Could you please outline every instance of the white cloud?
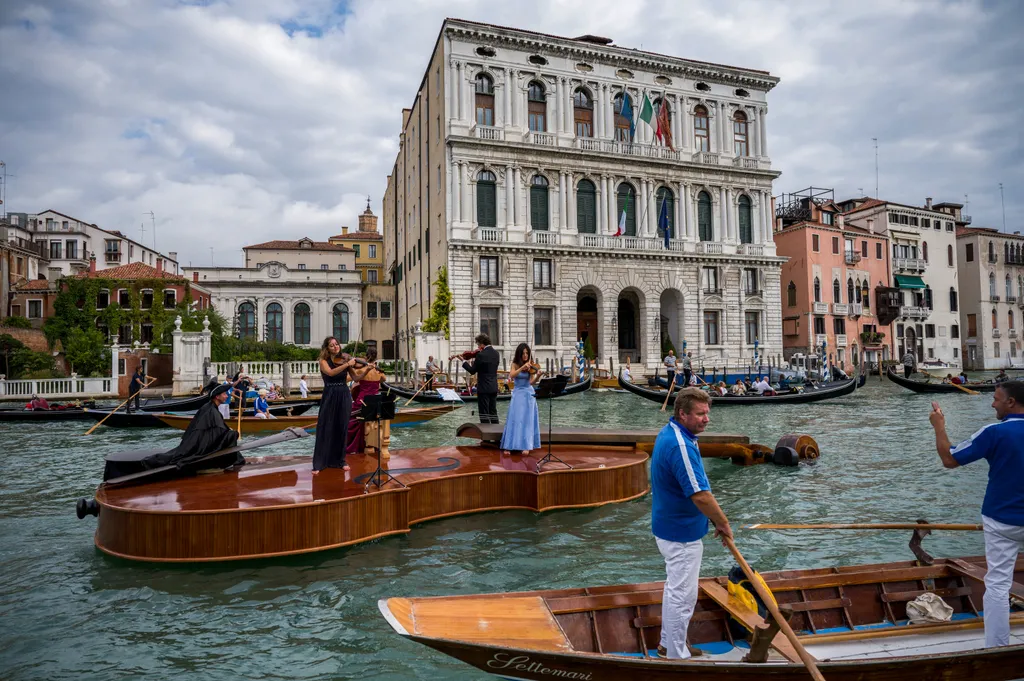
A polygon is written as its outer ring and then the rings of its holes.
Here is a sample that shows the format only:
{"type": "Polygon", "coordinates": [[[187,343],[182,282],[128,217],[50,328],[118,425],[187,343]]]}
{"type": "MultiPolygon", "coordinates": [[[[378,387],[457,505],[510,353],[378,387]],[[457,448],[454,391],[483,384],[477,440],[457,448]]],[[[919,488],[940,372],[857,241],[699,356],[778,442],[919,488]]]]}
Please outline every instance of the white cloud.
{"type": "Polygon", "coordinates": [[[769,70],[783,80],[769,96],[769,143],[775,167],[783,171],[775,192],[834,185],[840,198],[874,186],[872,136],[880,139],[881,195],[899,201],[958,200],[968,192],[976,224],[1000,225],[998,182],[1004,182],[1011,229],[1020,208],[1022,79],[1021,17],[1014,4],[865,1],[860,3],[676,2],[623,3],[605,0],[495,4],[475,1],[405,3],[356,0],[338,12],[332,1],[267,0],[201,3],[97,0],[60,3],[8,0],[0,23],[0,77],[5,83],[5,107],[0,113],[0,156],[17,176],[9,181],[7,209],[31,212],[52,208],[137,236],[144,212],[155,211],[159,248],[178,251],[182,260],[208,263],[211,245],[219,262],[238,263],[242,244],[274,238],[325,237],[355,224],[369,194],[376,213],[396,151],[402,108],[410,105],[444,17],[449,15],[566,36],[593,33],[610,36],[620,45],[702,60],[769,70]]]}

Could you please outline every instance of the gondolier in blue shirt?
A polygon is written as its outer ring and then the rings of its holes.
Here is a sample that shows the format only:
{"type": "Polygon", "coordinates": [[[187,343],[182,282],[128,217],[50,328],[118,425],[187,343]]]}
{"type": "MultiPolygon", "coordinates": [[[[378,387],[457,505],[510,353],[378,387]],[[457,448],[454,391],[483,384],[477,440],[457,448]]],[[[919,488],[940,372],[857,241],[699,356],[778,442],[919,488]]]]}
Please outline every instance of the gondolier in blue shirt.
{"type": "Polygon", "coordinates": [[[985,458],[989,465],[988,483],[982,507],[987,572],[985,578],[984,610],[985,647],[1005,646],[1010,644],[1009,595],[1018,554],[1024,551],[1024,381],[1007,381],[995,388],[992,406],[999,421],[985,426],[963,442],[953,447],[946,432],[944,416],[938,404],[933,402],[930,420],[935,431],[937,451],[945,468],[956,468],[985,458]]]}
{"type": "Polygon", "coordinates": [[[709,424],[711,400],[707,393],[697,388],[685,388],[679,391],[674,403],[674,415],[657,436],[651,459],[652,507],[652,528],[659,550],[665,559],[666,573],[662,605],[662,629],[659,655],[673,659],[685,659],[701,652],[687,648],[686,639],[688,627],[698,596],[698,583],[703,549],[702,538],[707,534],[709,520],[715,526],[715,537],[733,537],[728,520],[713,495],[703,466],[696,438],[709,424]]]}

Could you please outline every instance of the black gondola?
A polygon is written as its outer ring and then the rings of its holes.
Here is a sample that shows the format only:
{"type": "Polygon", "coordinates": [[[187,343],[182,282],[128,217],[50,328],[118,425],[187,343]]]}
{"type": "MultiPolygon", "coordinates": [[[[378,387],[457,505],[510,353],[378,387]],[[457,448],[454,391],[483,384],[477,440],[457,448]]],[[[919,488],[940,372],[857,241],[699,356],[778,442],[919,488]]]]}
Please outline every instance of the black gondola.
{"type": "MultiPolygon", "coordinates": [[[[653,380],[655,384],[664,389],[668,389],[668,382],[666,378],[658,377],[656,376],[653,380]]],[[[866,372],[859,373],[857,387],[862,388],[866,384],[867,376],[866,372]]],[[[683,386],[677,381],[677,382],[676,390],[683,386]]]]}
{"type": "MultiPolygon", "coordinates": [[[[389,390],[398,396],[407,399],[413,398],[414,402],[432,404],[445,403],[444,399],[435,391],[423,391],[418,394],[413,390],[401,388],[385,383],[381,389],[385,391],[389,390]]],[[[585,380],[566,386],[565,390],[555,397],[562,397],[568,395],[585,392],[590,389],[593,377],[589,375],[585,380]]],[[[478,396],[459,393],[463,402],[476,402],[478,396]]],[[[511,393],[500,393],[497,397],[498,402],[511,399],[511,393]]]]}
{"type": "Polygon", "coordinates": [[[148,412],[184,412],[197,410],[210,400],[208,393],[195,396],[168,400],[161,398],[152,398],[140,401],[140,410],[148,412]]]}
{"type": "MultiPolygon", "coordinates": [[[[119,411],[112,414],[108,411],[89,410],[90,417],[97,421],[106,419],[102,425],[118,428],[168,428],[167,424],[160,420],[156,414],[164,412],[154,412],[150,413],[138,412],[129,414],[119,411]]],[[[315,401],[269,406],[269,412],[274,416],[301,416],[319,403],[315,401]]],[[[237,410],[232,410],[233,417],[237,417],[237,410]]],[[[245,410],[251,414],[251,406],[245,410]]]]}
{"type": "MultiPolygon", "coordinates": [[[[800,392],[791,392],[768,396],[758,395],[729,396],[714,397],[714,407],[736,405],[767,404],[801,404],[830,399],[851,394],[856,390],[858,382],[857,377],[845,380],[833,382],[813,387],[806,387],[800,392]]],[[[618,379],[620,387],[634,394],[657,403],[664,403],[666,399],[666,390],[652,390],[624,380],[620,374],[618,379]]]]}
{"type": "Polygon", "coordinates": [[[21,422],[30,421],[41,422],[64,421],[79,421],[92,420],[95,410],[83,408],[70,408],[66,409],[35,410],[17,409],[6,409],[0,410],[0,422],[21,422]]]}
{"type": "Polygon", "coordinates": [[[994,392],[998,384],[993,382],[968,383],[959,386],[952,384],[926,382],[906,378],[898,374],[890,368],[886,373],[888,379],[898,385],[918,393],[954,393],[967,394],[960,387],[979,392],[994,392]]]}

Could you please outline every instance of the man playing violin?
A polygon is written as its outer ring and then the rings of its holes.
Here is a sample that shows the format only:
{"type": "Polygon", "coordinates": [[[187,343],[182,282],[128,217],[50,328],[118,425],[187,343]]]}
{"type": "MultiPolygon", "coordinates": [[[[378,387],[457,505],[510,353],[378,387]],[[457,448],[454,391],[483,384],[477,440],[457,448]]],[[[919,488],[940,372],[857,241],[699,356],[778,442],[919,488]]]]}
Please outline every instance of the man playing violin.
{"type": "Polygon", "coordinates": [[[500,361],[500,357],[498,353],[492,346],[488,335],[481,333],[474,339],[478,346],[472,359],[463,363],[463,368],[470,374],[477,376],[477,392],[480,423],[499,423],[497,413],[496,399],[498,391],[497,371],[500,361]]]}

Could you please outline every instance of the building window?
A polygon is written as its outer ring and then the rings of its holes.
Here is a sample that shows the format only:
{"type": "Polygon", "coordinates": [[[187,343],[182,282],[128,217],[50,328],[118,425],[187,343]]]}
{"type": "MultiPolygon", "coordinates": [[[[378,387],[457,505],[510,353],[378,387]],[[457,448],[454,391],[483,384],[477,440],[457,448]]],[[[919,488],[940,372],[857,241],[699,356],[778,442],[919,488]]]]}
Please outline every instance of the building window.
{"type": "Polygon", "coordinates": [[[998,318],[997,309],[993,308],[991,313],[991,317],[992,329],[998,329],[998,318]]]}
{"type": "Polygon", "coordinates": [[[935,324],[925,324],[925,338],[935,338],[935,324]]]}
{"type": "Polygon", "coordinates": [[[480,307],[480,333],[487,335],[493,345],[500,345],[500,323],[499,323],[501,307],[480,307]]]}
{"type": "Polygon", "coordinates": [[[756,311],[748,311],[744,313],[746,337],[746,344],[753,345],[755,341],[759,341],[759,321],[760,313],[756,311]]]}
{"type": "Polygon", "coordinates": [[[576,137],[587,138],[593,137],[593,105],[592,100],[588,92],[582,88],[578,88],[573,96],[575,133],[576,137]]]}
{"type": "Polygon", "coordinates": [[[825,334],[826,332],[825,321],[824,317],[820,316],[816,316],[814,319],[814,330],[815,334],[825,334]]]}
{"type": "Polygon", "coordinates": [[[298,270],[306,270],[306,264],[302,263],[299,263],[298,266],[298,270]]]}
{"type": "Polygon", "coordinates": [[[476,77],[475,88],[475,93],[476,119],[477,125],[486,126],[494,126],[494,95],[493,82],[491,78],[485,74],[480,74],[476,77]]]}
{"type": "Polygon", "coordinates": [[[78,243],[76,240],[67,240],[65,246],[66,246],[65,253],[67,259],[78,259],[78,251],[77,247],[78,243]]]}
{"type": "Polygon", "coordinates": [[[624,236],[636,236],[636,192],[632,185],[628,183],[621,183],[617,189],[617,216],[621,216],[625,212],[625,227],[624,236]]]}
{"type": "Polygon", "coordinates": [[[106,289],[100,289],[97,293],[96,309],[106,309],[109,305],[109,291],[106,289]]]}
{"type": "Polygon", "coordinates": [[[376,319],[378,315],[378,303],[375,301],[367,301],[366,306],[366,314],[368,319],[376,319]]]}
{"type": "Polygon", "coordinates": [[[710,152],[709,118],[707,108],[701,106],[697,106],[694,111],[695,150],[699,152],[710,152]]]}
{"type": "MultiPolygon", "coordinates": [[[[311,341],[311,318],[309,306],[305,303],[298,303],[293,309],[293,342],[297,345],[308,345],[311,341]]],[[[269,322],[269,313],[268,315],[268,324],[269,322]]]]}
{"type": "Polygon", "coordinates": [[[748,127],[746,115],[741,111],[736,111],[733,121],[734,143],[734,155],[745,157],[749,155],[748,146],[748,127]]]}
{"type": "Polygon", "coordinates": [[[706,345],[717,345],[720,343],[719,332],[719,312],[706,310],[703,315],[704,321],[704,340],[706,345]]]}
{"type": "Polygon", "coordinates": [[[675,238],[674,227],[674,215],[675,211],[674,204],[674,193],[667,187],[662,186],[657,191],[656,196],[656,200],[658,224],[658,235],[663,238],[664,232],[661,226],[661,219],[662,211],[666,213],[669,234],[669,238],[675,238]]]}
{"type": "Polygon", "coordinates": [[[320,267],[321,270],[329,270],[329,265],[327,264],[321,264],[320,267]]]}
{"type": "Polygon", "coordinates": [[[759,284],[759,271],[755,268],[743,268],[743,290],[746,295],[760,295],[759,284]]]}
{"type": "Polygon", "coordinates": [[[480,256],[479,287],[496,287],[500,286],[499,273],[498,269],[499,259],[497,256],[480,256]]]}
{"type": "Polygon", "coordinates": [[[391,301],[381,301],[379,306],[380,318],[383,319],[391,319],[391,301]]]}
{"type": "MultiPolygon", "coordinates": [[[[374,244],[370,244],[368,247],[368,257],[371,259],[375,259],[377,256],[377,246],[374,244]]],[[[428,242],[429,240],[429,231],[428,233],[428,242]]]]}
{"type": "Polygon", "coordinates": [[[545,231],[549,229],[548,212],[549,184],[546,178],[542,175],[537,174],[531,179],[530,196],[530,211],[531,229],[545,231]]]}
{"type": "Polygon", "coordinates": [[[630,99],[628,93],[620,92],[613,98],[613,108],[615,125],[614,138],[616,142],[632,142],[632,135],[631,118],[622,114],[625,107],[628,113],[632,110],[632,104],[630,99]]]}
{"type": "Polygon", "coordinates": [[[1014,314],[1012,310],[1008,311],[1008,330],[1015,330],[1015,323],[1014,314]]]}
{"type": "Polygon", "coordinates": [[[968,328],[968,338],[973,338],[977,336],[977,318],[975,314],[967,314],[968,328]]]}
{"type": "Polygon", "coordinates": [[[752,220],[752,208],[750,198],[744,195],[740,195],[738,202],[738,216],[740,243],[747,244],[753,243],[752,220]]]}
{"type": "Polygon", "coordinates": [[[534,259],[533,264],[533,268],[534,288],[541,289],[548,289],[553,288],[553,279],[552,275],[553,263],[551,259],[534,259]]]}
{"type": "Polygon", "coordinates": [[[266,309],[266,327],[265,340],[270,342],[283,343],[283,310],[281,305],[277,303],[270,303],[266,309]]]}
{"type": "Polygon", "coordinates": [[[996,259],[994,242],[989,240],[988,245],[988,259],[989,263],[995,263],[997,259],[996,259]]]}
{"type": "Polygon", "coordinates": [[[479,227],[495,227],[497,223],[496,218],[497,209],[496,198],[496,177],[491,171],[483,170],[477,176],[477,222],[479,227]]]}
{"type": "Polygon", "coordinates": [[[344,303],[338,303],[333,306],[332,315],[332,319],[333,335],[341,345],[346,345],[349,341],[350,330],[349,317],[349,307],[344,303]]]}
{"type": "Polygon", "coordinates": [[[554,308],[534,308],[534,342],[535,346],[539,346],[544,345],[549,346],[554,344],[553,337],[553,328],[554,308]]]}
{"type": "Polygon", "coordinates": [[[712,201],[710,195],[704,191],[698,193],[697,202],[697,212],[699,237],[700,241],[709,242],[713,240],[712,201]]]}
{"type": "Polygon", "coordinates": [[[141,324],[140,331],[140,342],[144,344],[153,344],[153,325],[150,323],[141,324]]]}
{"type": "Polygon", "coordinates": [[[718,294],[721,292],[719,287],[718,278],[718,270],[714,267],[702,267],[702,286],[705,294],[718,294]]]}
{"type": "Polygon", "coordinates": [[[876,259],[883,260],[883,244],[880,242],[876,244],[876,259]]]}
{"type": "Polygon", "coordinates": [[[861,242],[861,254],[862,258],[868,258],[868,243],[866,240],[861,242]]]}
{"type": "Polygon", "coordinates": [[[787,305],[790,307],[795,307],[797,304],[797,289],[795,284],[792,280],[787,287],[787,305]]]}
{"type": "Polygon", "coordinates": [[[834,329],[834,333],[839,335],[843,335],[846,333],[845,324],[845,318],[839,317],[834,317],[833,322],[834,329]]]}
{"type": "Polygon", "coordinates": [[[926,241],[922,243],[922,256],[923,260],[927,263],[929,258],[928,257],[928,245],[926,241]]]}
{"type": "MultiPolygon", "coordinates": [[[[841,294],[841,287],[838,277],[833,282],[833,303],[842,303],[841,294]]],[[[852,280],[849,283],[850,292],[852,292],[852,280]]],[[[851,295],[848,301],[852,302],[853,299],[851,295]]]]}
{"type": "Polygon", "coordinates": [[[965,258],[966,262],[973,262],[974,258],[974,248],[972,243],[966,243],[965,246],[965,258]]]}
{"type": "Polygon", "coordinates": [[[368,283],[374,284],[378,283],[378,271],[375,269],[371,269],[367,271],[368,283]]]}
{"type": "Polygon", "coordinates": [[[42,300],[29,300],[27,303],[27,317],[30,319],[38,319],[42,318],[42,300]]]}
{"type": "Polygon", "coordinates": [[[954,312],[958,311],[958,306],[957,291],[955,287],[950,287],[949,296],[949,301],[950,311],[954,312]]]}
{"type": "Polygon", "coordinates": [[[105,257],[107,261],[120,261],[121,257],[120,246],[120,240],[114,239],[105,240],[105,257]]]}
{"type": "Polygon", "coordinates": [[[947,256],[948,266],[952,267],[954,264],[954,251],[952,245],[947,245],[947,256]]]}
{"type": "Polygon", "coordinates": [[[238,333],[239,339],[251,339],[255,338],[255,308],[253,304],[248,302],[244,302],[239,306],[238,313],[238,333]]]}
{"type": "Polygon", "coordinates": [[[989,291],[990,299],[997,297],[996,288],[996,283],[995,276],[992,272],[989,275],[989,291]]]}
{"type": "Polygon", "coordinates": [[[1013,289],[1011,276],[1007,273],[1005,276],[1005,294],[1007,299],[1013,298],[1013,289]]]}
{"type": "Polygon", "coordinates": [[[596,233],[596,190],[595,186],[591,181],[584,179],[579,182],[577,188],[577,227],[579,233],[596,233]]]}
{"type": "Polygon", "coordinates": [[[995,341],[994,346],[994,355],[997,359],[1000,356],[1001,352],[1000,343],[995,341]]]}
{"type": "Polygon", "coordinates": [[[953,339],[957,339],[960,337],[959,328],[958,324],[954,324],[950,326],[951,338],[953,339]]]}
{"type": "Polygon", "coordinates": [[[176,296],[176,291],[173,289],[164,290],[164,299],[163,303],[164,309],[172,309],[177,305],[176,296]]]}
{"type": "Polygon", "coordinates": [[[535,132],[546,132],[546,103],[545,90],[544,85],[536,81],[532,81],[529,85],[528,90],[528,122],[529,130],[535,132]]]}
{"type": "Polygon", "coordinates": [[[820,279],[815,276],[813,284],[814,302],[821,302],[821,292],[820,279]]]}
{"type": "Polygon", "coordinates": [[[62,259],[62,241],[50,241],[50,260],[57,260],[62,259]]]}
{"type": "Polygon", "coordinates": [[[816,252],[820,252],[820,238],[818,234],[812,234],[812,251],[816,252]]]}

